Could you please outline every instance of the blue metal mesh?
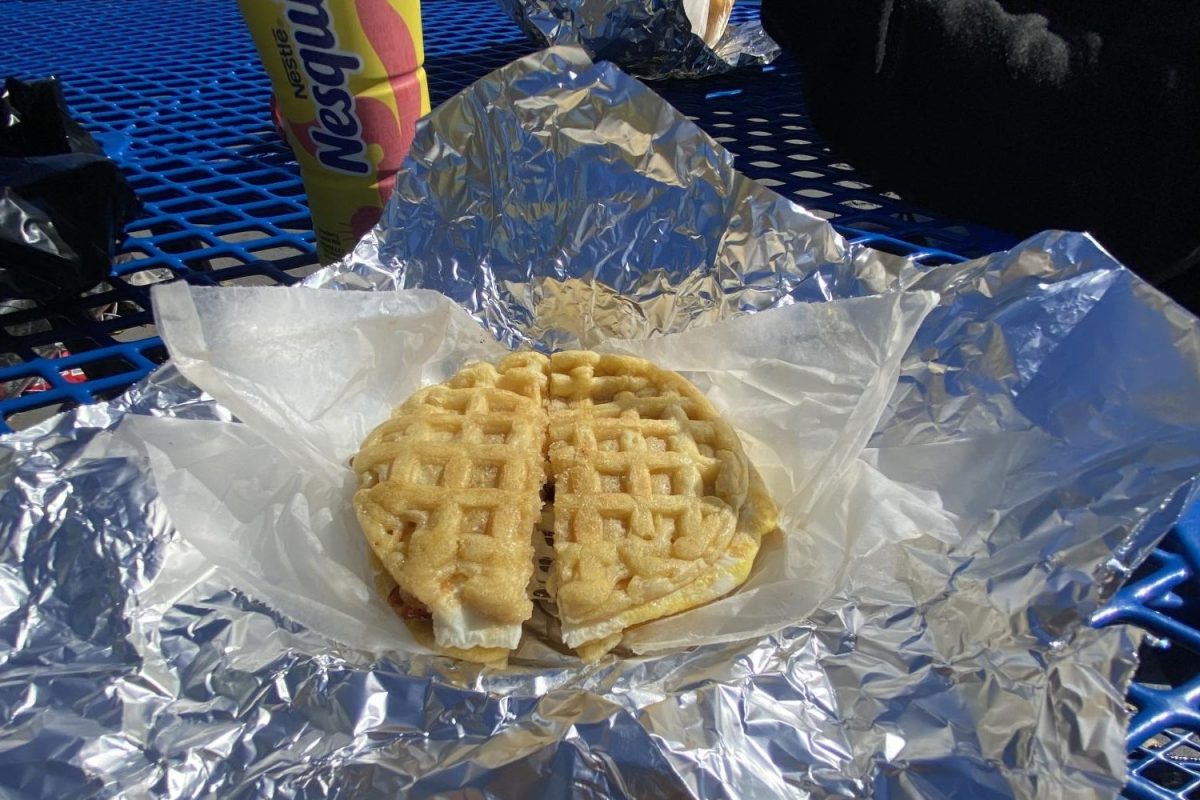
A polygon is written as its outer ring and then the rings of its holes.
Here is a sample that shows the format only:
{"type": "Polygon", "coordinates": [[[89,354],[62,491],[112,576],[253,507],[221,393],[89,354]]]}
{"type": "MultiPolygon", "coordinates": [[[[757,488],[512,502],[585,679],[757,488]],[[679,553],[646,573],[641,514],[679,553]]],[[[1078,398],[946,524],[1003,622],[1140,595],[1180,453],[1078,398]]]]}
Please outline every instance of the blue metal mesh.
{"type": "Polygon", "coordinates": [[[27,78],[56,74],[63,82],[69,107],[123,167],[146,206],[145,214],[127,228],[130,237],[109,282],[111,289],[70,302],[3,315],[0,347],[0,377],[0,410],[6,424],[25,410],[90,402],[120,393],[166,357],[149,314],[148,285],[179,276],[196,283],[287,283],[316,264],[303,188],[288,149],[273,132],[268,113],[269,82],[261,70],[234,3],[90,2],[8,2],[0,4],[0,29],[6,32],[0,72],[27,78]],[[133,42],[156,42],[156,46],[134,47],[133,42]]]}
{"type": "Polygon", "coordinates": [[[1137,710],[1128,734],[1131,777],[1125,795],[1137,798],[1200,798],[1200,505],[1196,505],[1117,593],[1109,605],[1095,615],[1092,622],[1098,626],[1117,623],[1131,623],[1147,631],[1137,683],[1132,686],[1127,699],[1137,710]]]}
{"type": "MultiPolygon", "coordinates": [[[[233,2],[61,0],[0,0],[0,29],[6,32],[0,75],[60,76],[72,111],[123,167],[146,205],[145,213],[128,228],[129,238],[106,289],[75,301],[0,315],[0,430],[22,425],[32,409],[53,409],[117,395],[166,357],[149,312],[148,286],[176,278],[211,285],[291,283],[317,266],[303,188],[289,150],[273,131],[268,111],[269,85],[233,2]]],[[[931,264],[958,261],[1008,247],[1013,237],[916,209],[882,187],[875,187],[827,150],[808,122],[795,63],[784,56],[774,65],[699,82],[666,81],[655,88],[737,155],[740,170],[828,219],[848,238],[931,264]]],[[[1193,512],[1095,620],[1098,625],[1129,621],[1152,632],[1142,671],[1128,698],[1139,710],[1130,733],[1131,775],[1127,796],[1142,798],[1200,797],[1200,592],[1200,513],[1193,512]]],[[[534,49],[491,0],[423,0],[430,96],[435,105],[483,75],[534,49]]],[[[733,13],[736,22],[758,14],[753,0],[742,0],[733,13]]]]}

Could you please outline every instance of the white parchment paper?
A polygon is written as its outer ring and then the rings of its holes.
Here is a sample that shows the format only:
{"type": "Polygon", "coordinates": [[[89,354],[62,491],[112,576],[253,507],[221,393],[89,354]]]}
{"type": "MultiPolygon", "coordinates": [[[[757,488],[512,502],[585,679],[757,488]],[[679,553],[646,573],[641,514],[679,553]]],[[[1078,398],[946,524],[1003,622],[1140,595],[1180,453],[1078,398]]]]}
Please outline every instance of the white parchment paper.
{"type": "MultiPolygon", "coordinates": [[[[268,602],[278,611],[342,644],[375,652],[421,649],[374,589],[367,550],[350,505],[355,479],[347,463],[367,433],[417,388],[443,380],[472,359],[497,360],[506,350],[460,307],[434,291],[348,292],[306,288],[209,288],[172,284],[154,289],[155,312],[170,354],[183,374],[233,412],[240,424],[140,417],[125,423],[146,450],[162,500],[181,534],[245,593],[268,602]]],[[[837,577],[854,555],[939,528],[939,519],[909,518],[908,491],[881,478],[865,486],[860,456],[895,386],[901,358],[937,296],[926,292],[898,293],[817,304],[790,305],[647,341],[607,339],[601,347],[642,356],[691,378],[732,422],[781,509],[781,530],[767,538],[750,579],[739,591],[713,604],[631,631],[626,642],[638,652],[754,637],[800,621],[836,589],[837,577]],[[854,532],[844,512],[848,502],[871,504],[894,523],[854,532]]]]}

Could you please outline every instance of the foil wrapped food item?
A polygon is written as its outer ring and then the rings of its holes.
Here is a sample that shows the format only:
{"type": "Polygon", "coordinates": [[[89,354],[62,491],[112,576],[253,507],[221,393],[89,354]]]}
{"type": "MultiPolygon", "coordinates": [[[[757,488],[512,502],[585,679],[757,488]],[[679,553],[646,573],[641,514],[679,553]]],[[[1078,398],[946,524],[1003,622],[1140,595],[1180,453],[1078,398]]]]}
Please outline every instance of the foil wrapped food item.
{"type": "Polygon", "coordinates": [[[912,292],[936,296],[903,356],[884,412],[851,464],[852,478],[820,517],[841,520],[839,530],[814,530],[814,576],[831,582],[814,612],[764,636],[625,658],[494,672],[436,656],[363,650],[316,632],[244,589],[178,532],[163,504],[136,422],[154,419],[232,423],[235,415],[168,365],[116,401],[83,407],[2,440],[0,786],[24,796],[336,796],[404,793],[412,797],[829,797],[1112,797],[1124,783],[1125,690],[1134,672],[1139,634],[1128,627],[1093,629],[1086,623],[1193,497],[1200,468],[1200,336],[1195,319],[1117,264],[1086,236],[1050,232],[976,262],[929,267],[849,244],[822,221],[735,172],[732,156],[637,81],[574,50],[556,48],[515,62],[450,100],[423,122],[382,222],[345,261],[311,277],[309,284],[343,290],[427,288],[448,295],[505,344],[548,347],[689,330],[774,307],[912,292]],[[883,507],[874,500],[885,485],[899,499],[883,507]]]}
{"type": "Polygon", "coordinates": [[[539,46],[582,46],[594,60],[609,60],[635,75],[646,79],[693,78],[722,73],[738,67],[770,63],[779,55],[779,48],[757,19],[731,24],[729,19],[735,0],[497,0],[502,7],[539,46]]]}

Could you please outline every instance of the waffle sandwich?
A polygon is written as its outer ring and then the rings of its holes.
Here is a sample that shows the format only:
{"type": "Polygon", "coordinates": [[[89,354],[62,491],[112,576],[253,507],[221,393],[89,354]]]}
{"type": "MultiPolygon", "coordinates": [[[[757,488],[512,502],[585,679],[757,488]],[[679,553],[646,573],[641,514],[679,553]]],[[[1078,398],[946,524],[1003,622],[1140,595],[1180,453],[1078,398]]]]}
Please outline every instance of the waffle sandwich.
{"type": "Polygon", "coordinates": [[[520,639],[522,623],[531,616],[535,539],[547,527],[554,532],[546,593],[561,625],[563,642],[586,660],[594,660],[618,644],[625,629],[713,601],[738,587],[749,575],[762,535],[775,527],[776,510],[734,432],[696,387],[677,374],[638,358],[569,350],[547,357],[532,353],[511,354],[498,365],[471,364],[444,384],[420,390],[368,436],[353,463],[360,485],[354,501],[362,529],[385,574],[385,592],[399,611],[445,652],[474,661],[501,661],[520,639]]]}

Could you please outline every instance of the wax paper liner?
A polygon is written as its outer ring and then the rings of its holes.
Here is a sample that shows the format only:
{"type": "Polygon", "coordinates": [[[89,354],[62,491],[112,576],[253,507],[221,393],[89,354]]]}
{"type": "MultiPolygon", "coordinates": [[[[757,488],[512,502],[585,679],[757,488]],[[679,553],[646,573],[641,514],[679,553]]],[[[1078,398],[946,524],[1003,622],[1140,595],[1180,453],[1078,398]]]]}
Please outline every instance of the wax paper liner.
{"type": "MultiPolygon", "coordinates": [[[[497,361],[507,350],[452,300],[433,292],[339,292],[309,288],[221,289],[174,284],[154,290],[155,315],[176,367],[242,421],[236,424],[142,418],[123,425],[118,434],[148,453],[161,500],[183,537],[223,569],[235,586],[328,638],[382,657],[395,650],[424,652],[375,588],[375,575],[350,502],[356,481],[347,464],[368,432],[420,386],[443,380],[464,364],[481,358],[497,361]]],[[[841,478],[862,450],[894,389],[901,358],[937,296],[930,292],[898,292],[819,305],[798,304],[650,340],[608,339],[600,346],[648,358],[667,368],[681,367],[736,427],[781,510],[780,532],[772,535],[746,586],[734,595],[670,620],[641,626],[628,642],[638,652],[750,639],[781,629],[812,612],[833,587],[813,577],[814,564],[839,562],[847,553],[837,542],[820,552],[806,529],[838,530],[839,520],[814,517],[812,509],[842,490],[841,478]]],[[[538,616],[514,657],[524,668],[564,664],[557,633],[546,629],[552,616],[538,616]]],[[[909,533],[898,529],[888,536],[893,545],[909,533]]],[[[896,501],[884,491],[877,502],[896,501]]]]}
{"type": "Polygon", "coordinates": [[[501,6],[539,46],[582,46],[594,60],[611,61],[632,74],[645,79],[696,78],[722,73],[738,67],[769,63],[779,55],[779,47],[766,32],[758,19],[729,24],[717,41],[709,43],[697,33],[689,14],[707,16],[708,0],[496,0],[501,6]]]}
{"type": "Polygon", "coordinates": [[[896,388],[869,440],[819,514],[842,520],[840,531],[808,531],[816,543],[834,542],[851,554],[829,578],[837,585],[812,614],[767,637],[650,655],[493,674],[425,655],[372,657],[312,631],[226,580],[219,567],[173,528],[151,477],[145,447],[120,430],[131,416],[226,422],[232,414],[168,366],[114,402],[87,406],[5,439],[0,462],[8,479],[0,508],[3,668],[0,782],[10,794],[166,796],[440,796],[749,797],[770,796],[1113,797],[1124,783],[1124,691],[1134,671],[1137,634],[1125,627],[1091,629],[1086,622],[1192,497],[1200,444],[1196,406],[1200,351],[1195,320],[1121,267],[1084,235],[1049,233],[977,261],[929,268],[844,243],[826,224],[735,173],[731,156],[636,81],[571,51],[553,50],[516,62],[451,100],[422,123],[381,225],[346,262],[311,281],[334,288],[431,288],[450,296],[507,346],[589,341],[597,330],[632,340],[777,306],[928,289],[940,298],[903,358],[896,388]],[[912,536],[899,547],[880,546],[901,523],[912,536]],[[901,500],[889,506],[875,502],[882,489],[901,500]]]}

